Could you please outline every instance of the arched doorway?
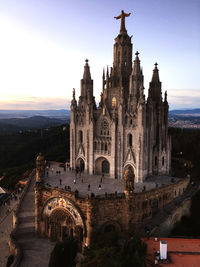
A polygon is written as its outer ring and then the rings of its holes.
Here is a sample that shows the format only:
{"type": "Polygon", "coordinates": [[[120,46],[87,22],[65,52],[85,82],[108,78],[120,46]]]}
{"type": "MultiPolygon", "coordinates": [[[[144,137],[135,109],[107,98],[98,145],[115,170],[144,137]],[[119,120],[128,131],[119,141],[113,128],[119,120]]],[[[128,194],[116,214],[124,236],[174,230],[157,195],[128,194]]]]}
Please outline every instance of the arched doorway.
{"type": "MultiPolygon", "coordinates": [[[[125,166],[124,169],[124,173],[125,175],[125,171],[128,170],[129,170],[130,175],[133,176],[133,180],[135,178],[135,174],[133,166],[132,166],[129,164],[125,166]]],[[[123,176],[124,176],[124,175],[123,174],[123,176]]]]}
{"type": "Polygon", "coordinates": [[[107,160],[103,160],[102,163],[102,173],[109,174],[109,167],[110,169],[109,162],[107,160]]]}
{"type": "Polygon", "coordinates": [[[106,225],[104,229],[104,233],[107,233],[116,231],[116,229],[114,225],[110,224],[108,225],[106,225]]]}
{"type": "Polygon", "coordinates": [[[75,224],[72,217],[71,217],[69,213],[67,213],[64,209],[58,208],[51,213],[50,219],[49,217],[50,229],[50,239],[54,241],[58,240],[61,241],[65,239],[67,237],[73,237],[75,229],[75,224]]]}
{"type": "Polygon", "coordinates": [[[82,173],[85,169],[85,164],[83,159],[81,158],[79,158],[77,162],[77,166],[82,173]]]}
{"type": "Polygon", "coordinates": [[[108,175],[110,174],[110,165],[109,161],[105,158],[103,157],[98,158],[95,162],[95,174],[99,174],[99,175],[103,174],[108,175]]]}
{"type": "Polygon", "coordinates": [[[131,165],[127,165],[124,170],[123,178],[124,180],[124,190],[129,192],[133,192],[134,190],[134,188],[135,176],[133,167],[131,165]]]}
{"type": "Polygon", "coordinates": [[[51,240],[55,241],[57,240],[61,241],[68,237],[74,237],[78,242],[80,249],[85,239],[86,228],[79,209],[74,204],[70,199],[66,198],[59,197],[55,197],[49,199],[46,203],[43,209],[42,215],[44,222],[44,234],[48,236],[51,240]]]}

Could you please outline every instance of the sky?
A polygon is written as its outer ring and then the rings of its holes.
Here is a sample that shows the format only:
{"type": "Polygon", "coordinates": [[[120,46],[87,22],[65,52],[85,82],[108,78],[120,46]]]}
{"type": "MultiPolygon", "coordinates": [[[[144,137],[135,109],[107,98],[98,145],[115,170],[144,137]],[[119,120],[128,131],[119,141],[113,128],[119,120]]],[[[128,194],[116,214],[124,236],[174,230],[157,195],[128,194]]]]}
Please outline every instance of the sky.
{"type": "Polygon", "coordinates": [[[85,59],[89,59],[91,74],[94,84],[94,94],[97,102],[99,101],[102,88],[102,73],[103,67],[112,66],[113,62],[113,48],[114,40],[120,29],[120,21],[113,18],[120,14],[122,9],[127,13],[131,12],[131,16],[126,19],[126,27],[129,35],[133,35],[132,39],[133,45],[133,55],[138,50],[140,54],[141,66],[143,67],[145,92],[147,98],[148,88],[155,62],[158,62],[162,91],[167,90],[170,109],[196,108],[200,107],[200,0],[194,0],[104,0],[100,1],[91,0],[0,0],[0,109],[69,109],[73,88],[76,88],[76,98],[80,93],[80,79],[82,78],[85,59]]]}

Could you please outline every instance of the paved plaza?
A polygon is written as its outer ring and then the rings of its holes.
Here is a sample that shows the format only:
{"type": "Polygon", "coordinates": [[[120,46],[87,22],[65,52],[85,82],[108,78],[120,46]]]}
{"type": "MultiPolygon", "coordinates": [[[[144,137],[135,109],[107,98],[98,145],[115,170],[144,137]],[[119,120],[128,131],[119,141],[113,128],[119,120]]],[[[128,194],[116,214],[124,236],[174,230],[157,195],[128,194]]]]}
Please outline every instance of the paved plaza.
{"type": "MultiPolygon", "coordinates": [[[[84,196],[88,194],[93,193],[96,195],[103,195],[106,193],[111,194],[116,192],[119,193],[123,193],[124,187],[124,183],[123,179],[118,179],[103,177],[100,175],[89,175],[83,172],[80,174],[70,170],[67,168],[65,172],[63,167],[59,167],[59,164],[54,163],[54,164],[51,163],[49,167],[46,168],[45,176],[44,181],[46,185],[56,188],[64,189],[70,187],[71,191],[79,190],[79,196],[84,196]],[[89,184],[89,189],[88,187],[89,184]]],[[[159,176],[157,177],[153,177],[149,178],[143,183],[135,183],[135,193],[143,192],[144,186],[146,191],[166,185],[171,184],[171,177],[163,176],[159,176]]],[[[181,179],[176,178],[173,178],[175,182],[181,179]]]]}

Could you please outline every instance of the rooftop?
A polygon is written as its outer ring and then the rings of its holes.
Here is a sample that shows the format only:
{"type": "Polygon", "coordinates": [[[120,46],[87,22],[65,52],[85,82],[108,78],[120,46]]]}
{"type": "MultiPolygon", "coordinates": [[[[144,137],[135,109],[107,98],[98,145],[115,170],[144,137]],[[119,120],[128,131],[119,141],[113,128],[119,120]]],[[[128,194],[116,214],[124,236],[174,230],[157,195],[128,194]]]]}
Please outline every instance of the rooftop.
{"type": "Polygon", "coordinates": [[[148,260],[147,266],[152,266],[152,263],[154,263],[155,255],[156,252],[160,250],[160,241],[164,239],[167,243],[168,261],[166,262],[159,261],[158,267],[159,266],[165,266],[170,267],[174,266],[187,267],[199,267],[200,265],[200,239],[196,239],[174,238],[157,238],[157,242],[153,237],[149,239],[144,238],[143,241],[147,244],[147,248],[148,260]]]}
{"type": "MultiPolygon", "coordinates": [[[[103,177],[100,175],[91,175],[84,173],[78,174],[74,171],[71,171],[67,168],[65,172],[63,167],[60,167],[59,163],[51,163],[50,166],[46,167],[46,171],[44,181],[45,184],[55,188],[65,189],[65,186],[70,186],[72,192],[73,191],[78,190],[80,195],[83,196],[87,195],[90,191],[91,194],[92,192],[96,195],[103,195],[107,192],[109,194],[117,192],[118,193],[123,193],[124,189],[124,183],[123,179],[114,179],[106,177],[107,176],[103,177]],[[88,185],[90,185],[90,190],[88,190],[88,185]],[[101,178],[103,179],[101,183],[101,178]],[[98,186],[101,185],[101,187],[98,186]]],[[[135,192],[138,193],[142,192],[145,185],[145,190],[147,191],[167,185],[171,184],[172,177],[162,176],[154,177],[149,178],[143,183],[135,183],[135,192]]],[[[175,183],[180,180],[179,178],[174,178],[175,183]]]]}

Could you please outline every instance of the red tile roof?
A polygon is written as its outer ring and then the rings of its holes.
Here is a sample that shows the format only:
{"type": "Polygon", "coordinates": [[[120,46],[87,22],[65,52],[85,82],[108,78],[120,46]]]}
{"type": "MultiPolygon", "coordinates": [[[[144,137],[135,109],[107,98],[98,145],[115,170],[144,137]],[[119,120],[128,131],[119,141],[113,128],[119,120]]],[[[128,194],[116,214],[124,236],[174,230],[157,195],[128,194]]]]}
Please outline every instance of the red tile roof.
{"type": "Polygon", "coordinates": [[[195,239],[173,238],[157,238],[157,241],[154,240],[156,239],[152,237],[149,239],[144,238],[142,239],[147,245],[147,265],[148,267],[152,266],[173,267],[200,267],[200,239],[195,239]],[[167,261],[162,263],[163,262],[159,261],[158,265],[154,265],[155,257],[155,252],[159,251],[160,249],[160,241],[163,240],[167,241],[167,245],[168,259],[167,261]]]}

